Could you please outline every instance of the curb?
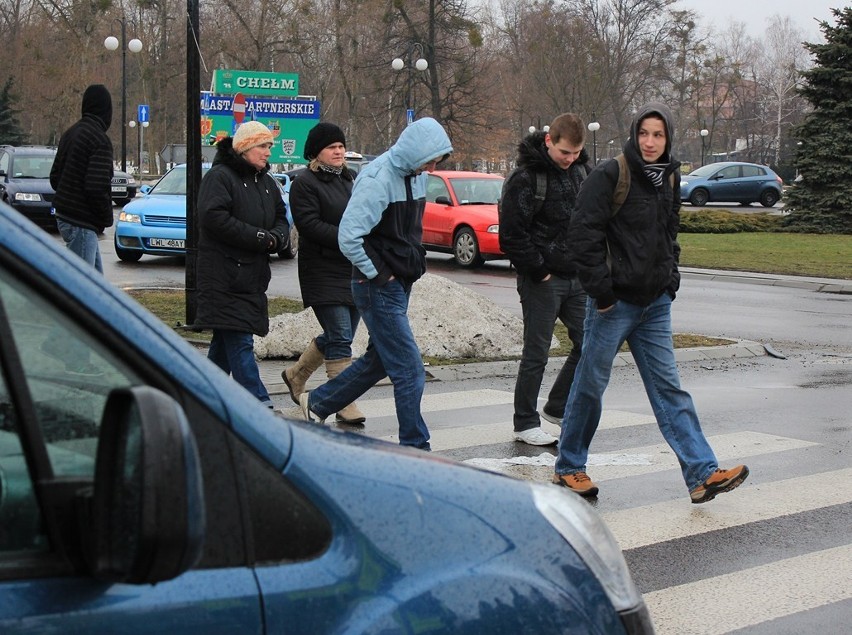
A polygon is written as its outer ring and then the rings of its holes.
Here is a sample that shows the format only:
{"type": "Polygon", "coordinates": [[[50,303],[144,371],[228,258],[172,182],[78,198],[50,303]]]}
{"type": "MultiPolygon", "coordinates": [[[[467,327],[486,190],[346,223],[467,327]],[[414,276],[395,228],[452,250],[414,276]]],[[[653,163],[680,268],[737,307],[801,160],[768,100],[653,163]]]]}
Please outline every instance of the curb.
{"type": "Polygon", "coordinates": [[[681,267],[680,271],[682,275],[709,280],[722,279],[732,282],[813,290],[819,292],[852,295],[852,281],[841,279],[806,277],[734,271],[715,270],[681,267]]]}
{"type": "MultiPolygon", "coordinates": [[[[426,367],[427,381],[457,381],[495,377],[516,377],[520,360],[506,360],[502,361],[452,364],[426,367]]],[[[677,363],[763,356],[766,352],[762,344],[748,340],[741,340],[729,345],[675,349],[675,358],[677,363]]],[[[294,362],[279,360],[258,360],[261,378],[271,395],[288,394],[288,390],[281,378],[281,371],[294,362]]],[[[619,353],[616,357],[613,367],[636,366],[631,353],[619,353]]],[[[319,373],[307,383],[310,389],[325,383],[326,378],[319,373]]],[[[391,385],[386,377],[375,385],[391,385]]],[[[557,363],[564,362],[564,357],[551,357],[557,363]]]]}

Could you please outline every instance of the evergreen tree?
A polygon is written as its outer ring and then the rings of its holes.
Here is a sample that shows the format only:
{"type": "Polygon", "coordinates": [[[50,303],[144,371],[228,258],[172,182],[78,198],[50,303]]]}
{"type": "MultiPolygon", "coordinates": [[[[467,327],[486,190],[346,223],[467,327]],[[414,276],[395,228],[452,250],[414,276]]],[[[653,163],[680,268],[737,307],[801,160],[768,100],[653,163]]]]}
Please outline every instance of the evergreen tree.
{"type": "Polygon", "coordinates": [[[15,146],[20,145],[26,142],[27,136],[21,128],[17,118],[18,111],[12,107],[15,100],[11,93],[13,78],[10,76],[0,92],[0,145],[11,145],[15,146]]]}
{"type": "Polygon", "coordinates": [[[852,8],[848,7],[841,10],[832,9],[838,25],[832,26],[826,22],[819,24],[825,38],[825,44],[804,44],[814,57],[815,65],[803,74],[806,81],[799,93],[812,104],[813,110],[794,133],[801,143],[797,146],[796,167],[802,179],[787,193],[785,207],[790,213],[785,224],[794,231],[820,233],[852,233],[852,8]]]}

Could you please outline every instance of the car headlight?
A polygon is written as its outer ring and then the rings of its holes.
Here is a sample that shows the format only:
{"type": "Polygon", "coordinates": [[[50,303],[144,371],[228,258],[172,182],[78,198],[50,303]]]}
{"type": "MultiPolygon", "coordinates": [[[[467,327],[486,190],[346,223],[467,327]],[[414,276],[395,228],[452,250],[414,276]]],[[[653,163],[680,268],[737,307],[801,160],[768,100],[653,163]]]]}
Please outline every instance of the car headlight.
{"type": "Polygon", "coordinates": [[[119,221],[131,223],[141,223],[141,216],[137,214],[129,213],[123,211],[119,212],[119,221]]]}
{"type": "Polygon", "coordinates": [[[128,186],[135,186],[137,183],[134,177],[130,176],[128,176],[127,183],[128,186]]]}
{"type": "Polygon", "coordinates": [[[576,495],[560,490],[555,487],[538,484],[531,484],[535,506],[549,522],[572,547],[595,575],[603,587],[613,606],[620,614],[645,604],[631,577],[620,547],[604,522],[589,504],[576,495]]]}
{"type": "Polygon", "coordinates": [[[487,233],[491,233],[494,234],[499,233],[499,224],[495,224],[497,225],[492,225],[487,227],[487,233]]]}
{"type": "Polygon", "coordinates": [[[38,202],[42,200],[41,194],[36,193],[32,193],[16,192],[14,198],[17,201],[38,202]]]}

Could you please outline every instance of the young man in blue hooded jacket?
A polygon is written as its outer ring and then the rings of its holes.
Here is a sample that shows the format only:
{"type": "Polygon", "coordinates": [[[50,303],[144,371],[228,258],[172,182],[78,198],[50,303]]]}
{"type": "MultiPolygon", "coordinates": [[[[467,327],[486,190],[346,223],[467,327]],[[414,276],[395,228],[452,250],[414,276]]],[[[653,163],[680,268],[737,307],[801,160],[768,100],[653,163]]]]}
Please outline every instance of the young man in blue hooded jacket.
{"type": "Polygon", "coordinates": [[[408,320],[407,311],[412,284],[426,272],[425,251],[422,245],[422,218],[425,207],[426,172],[430,172],[453,151],[450,139],[441,125],[433,118],[423,118],[409,125],[390,149],[366,166],[359,174],[339,226],[338,241],[341,251],[353,264],[352,292],[355,304],[369,332],[367,351],[338,376],[313,391],[302,393],[299,399],[303,415],[310,421],[321,421],[358,398],[385,376],[392,381],[399,429],[399,444],[429,450],[429,432],[421,414],[420,404],[425,384],[425,373],[421,357],[408,320]]]}

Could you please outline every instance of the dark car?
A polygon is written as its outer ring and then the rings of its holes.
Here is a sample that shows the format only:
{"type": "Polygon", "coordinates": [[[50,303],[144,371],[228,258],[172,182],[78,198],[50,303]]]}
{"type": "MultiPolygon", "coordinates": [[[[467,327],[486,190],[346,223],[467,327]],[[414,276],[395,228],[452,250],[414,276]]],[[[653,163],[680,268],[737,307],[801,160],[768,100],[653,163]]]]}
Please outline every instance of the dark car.
{"type": "Polygon", "coordinates": [[[732,202],[744,205],[759,202],[766,207],[771,207],[781,199],[783,182],[781,178],[767,166],[752,163],[736,162],[721,162],[703,166],[682,177],[681,184],[681,200],[695,206],[702,206],[709,202],[732,202]]]}
{"type": "Polygon", "coordinates": [[[0,149],[0,199],[41,227],[56,230],[56,222],[52,212],[52,202],[55,193],[49,182],[50,171],[57,152],[56,147],[42,146],[16,146],[2,145],[0,149]]]}
{"type": "Polygon", "coordinates": [[[647,607],[631,578],[622,551],[592,505],[564,488],[501,476],[425,452],[352,433],[278,417],[185,340],[46,233],[0,203],[0,455],[0,634],[56,633],[254,634],[533,633],[540,635],[652,635],[653,628],[647,607]],[[74,362],[86,361],[81,375],[74,362]]]}
{"type": "Polygon", "coordinates": [[[111,182],[112,198],[115,205],[120,206],[126,205],[136,196],[137,190],[137,180],[130,174],[120,170],[114,170],[114,175],[111,182]]]}

